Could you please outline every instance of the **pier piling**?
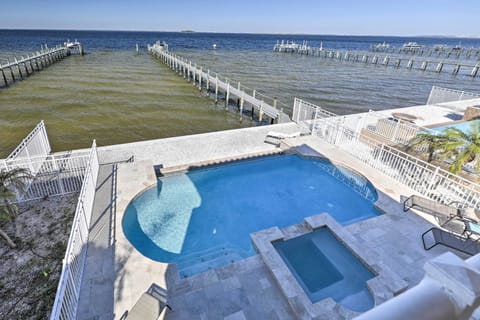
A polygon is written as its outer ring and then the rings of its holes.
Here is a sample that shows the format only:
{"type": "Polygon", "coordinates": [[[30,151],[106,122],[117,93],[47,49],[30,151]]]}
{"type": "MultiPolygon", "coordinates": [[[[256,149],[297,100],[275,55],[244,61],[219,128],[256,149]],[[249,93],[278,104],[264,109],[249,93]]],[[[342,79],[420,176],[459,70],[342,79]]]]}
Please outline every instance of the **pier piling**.
{"type": "Polygon", "coordinates": [[[230,85],[228,81],[227,82],[226,90],[225,101],[225,109],[228,110],[229,101],[230,95],[230,85]]]}
{"type": "Polygon", "coordinates": [[[476,77],[477,74],[480,67],[478,63],[477,63],[472,70],[471,75],[471,77],[476,77]]]}

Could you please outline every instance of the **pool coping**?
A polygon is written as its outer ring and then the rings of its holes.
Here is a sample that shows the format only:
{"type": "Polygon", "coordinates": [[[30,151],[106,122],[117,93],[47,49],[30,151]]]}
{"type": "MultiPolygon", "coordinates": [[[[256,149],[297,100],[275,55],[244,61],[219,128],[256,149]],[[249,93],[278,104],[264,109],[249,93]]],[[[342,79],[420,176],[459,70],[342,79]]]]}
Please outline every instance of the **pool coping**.
{"type": "Polygon", "coordinates": [[[407,289],[408,284],[386,266],[378,262],[378,256],[366,246],[362,246],[349,232],[327,213],[316,215],[305,218],[304,222],[281,229],[274,227],[250,234],[254,246],[272,275],[281,291],[284,295],[295,314],[301,319],[317,319],[326,317],[330,319],[351,319],[362,313],[350,310],[328,297],[313,304],[275,248],[272,243],[279,240],[286,240],[310,233],[322,227],[327,227],[335,237],[341,243],[373,273],[375,277],[367,281],[367,286],[373,297],[375,306],[380,304],[399,294],[407,289]]]}

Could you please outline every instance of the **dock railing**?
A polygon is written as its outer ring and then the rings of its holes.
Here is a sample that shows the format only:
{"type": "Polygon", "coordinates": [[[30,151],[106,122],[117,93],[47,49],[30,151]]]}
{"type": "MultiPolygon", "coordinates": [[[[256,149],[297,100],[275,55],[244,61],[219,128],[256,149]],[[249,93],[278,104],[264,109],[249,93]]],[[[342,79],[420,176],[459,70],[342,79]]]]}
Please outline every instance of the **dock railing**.
{"type": "Polygon", "coordinates": [[[445,170],[415,157],[387,144],[381,139],[377,139],[364,133],[365,126],[359,125],[353,126],[348,124],[363,122],[353,121],[343,116],[336,117],[319,117],[315,119],[312,128],[312,135],[316,135],[324,141],[335,146],[379,171],[425,196],[446,204],[456,202],[459,206],[480,208],[480,185],[445,170]]]}
{"type": "Polygon", "coordinates": [[[96,144],[94,139],[89,155],[88,164],[85,173],[77,205],[65,256],[62,264],[63,266],[57,289],[54,305],[50,316],[50,320],[71,320],[76,319],[80,292],[86,257],[87,246],[89,235],[89,229],[92,213],[98,174],[99,166],[96,144]]]}
{"type": "Polygon", "coordinates": [[[182,76],[188,81],[190,81],[201,90],[205,88],[207,92],[212,92],[217,103],[220,91],[224,91],[223,96],[225,100],[225,107],[228,108],[229,102],[234,96],[237,100],[237,106],[239,110],[241,119],[243,117],[243,113],[247,108],[246,103],[250,106],[252,117],[254,109],[258,111],[258,118],[261,123],[264,115],[269,117],[274,122],[280,123],[290,121],[289,116],[282,111],[283,106],[278,107],[279,103],[276,97],[272,98],[261,94],[256,91],[245,86],[240,83],[221,76],[186,59],[178,55],[169,52],[165,45],[157,44],[148,47],[148,51],[160,59],[163,63],[182,76]]]}
{"type": "Polygon", "coordinates": [[[467,100],[480,98],[480,94],[458,90],[451,89],[433,86],[430,93],[427,101],[427,105],[431,105],[448,102],[457,101],[467,100]]]}
{"type": "Polygon", "coordinates": [[[43,45],[41,50],[34,53],[19,57],[14,57],[10,62],[10,59],[6,59],[6,64],[0,63],[0,87],[8,87],[13,83],[20,79],[23,79],[33,74],[42,70],[48,66],[66,57],[70,54],[70,50],[65,46],[57,45],[56,47],[49,49],[46,44],[44,49],[43,45]]]}
{"type": "MultiPolygon", "coordinates": [[[[444,58],[427,56],[421,57],[414,57],[413,55],[403,52],[394,53],[390,52],[372,52],[352,50],[334,49],[332,48],[328,49],[323,47],[323,44],[319,47],[308,46],[305,41],[301,45],[293,43],[277,43],[274,47],[275,52],[294,53],[316,57],[332,59],[338,61],[348,61],[362,63],[366,65],[374,66],[378,65],[395,67],[396,68],[405,68],[411,70],[430,71],[438,73],[444,72],[448,72],[454,75],[468,75],[472,78],[476,77],[480,69],[480,63],[476,62],[460,61],[453,58],[444,58]]],[[[466,56],[471,57],[472,52],[466,56]]],[[[479,51],[474,54],[477,56],[479,51]]]]}

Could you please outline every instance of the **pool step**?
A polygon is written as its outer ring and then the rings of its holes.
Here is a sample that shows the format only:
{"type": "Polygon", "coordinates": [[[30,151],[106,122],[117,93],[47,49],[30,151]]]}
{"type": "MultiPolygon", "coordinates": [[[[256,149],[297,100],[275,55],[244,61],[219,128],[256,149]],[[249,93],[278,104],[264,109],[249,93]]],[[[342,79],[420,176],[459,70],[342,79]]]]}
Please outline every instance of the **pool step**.
{"type": "Polygon", "coordinates": [[[186,256],[176,261],[176,262],[181,278],[188,277],[194,275],[229,264],[236,261],[243,259],[248,256],[241,253],[238,249],[231,247],[220,246],[218,247],[210,248],[206,250],[194,253],[186,256]]]}

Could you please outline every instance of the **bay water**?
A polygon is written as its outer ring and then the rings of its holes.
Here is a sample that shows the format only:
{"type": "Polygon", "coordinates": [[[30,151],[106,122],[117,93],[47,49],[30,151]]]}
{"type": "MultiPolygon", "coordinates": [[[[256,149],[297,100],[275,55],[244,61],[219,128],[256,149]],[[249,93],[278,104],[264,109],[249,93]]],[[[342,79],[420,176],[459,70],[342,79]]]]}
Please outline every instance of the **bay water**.
{"type": "MultiPolygon", "coordinates": [[[[241,123],[237,113],[225,111],[222,103],[217,105],[196,88],[147,53],[146,46],[158,40],[167,41],[170,50],[209,70],[270,97],[276,97],[286,113],[291,112],[294,97],[299,97],[339,114],[396,108],[424,104],[433,85],[480,93],[480,77],[474,78],[463,75],[454,76],[447,72],[439,73],[388,67],[298,55],[274,53],[272,49],[277,40],[309,41],[309,45],[340,49],[366,51],[373,44],[385,41],[398,48],[407,41],[416,41],[427,46],[436,44],[457,45],[460,41],[464,48],[480,48],[480,39],[340,36],[314,35],[281,35],[168,32],[133,32],[30,30],[0,30],[0,64],[5,64],[6,60],[39,50],[41,45],[52,47],[65,41],[77,39],[84,45],[87,54],[83,56],[73,55],[8,88],[0,89],[0,158],[6,157],[40,120],[45,120],[53,151],[60,151],[89,147],[93,138],[100,145],[106,145],[251,126],[256,124],[245,117],[241,123]],[[140,49],[137,54],[136,43],[140,49]]],[[[475,64],[479,59],[473,56],[468,63],[475,64]]]]}

